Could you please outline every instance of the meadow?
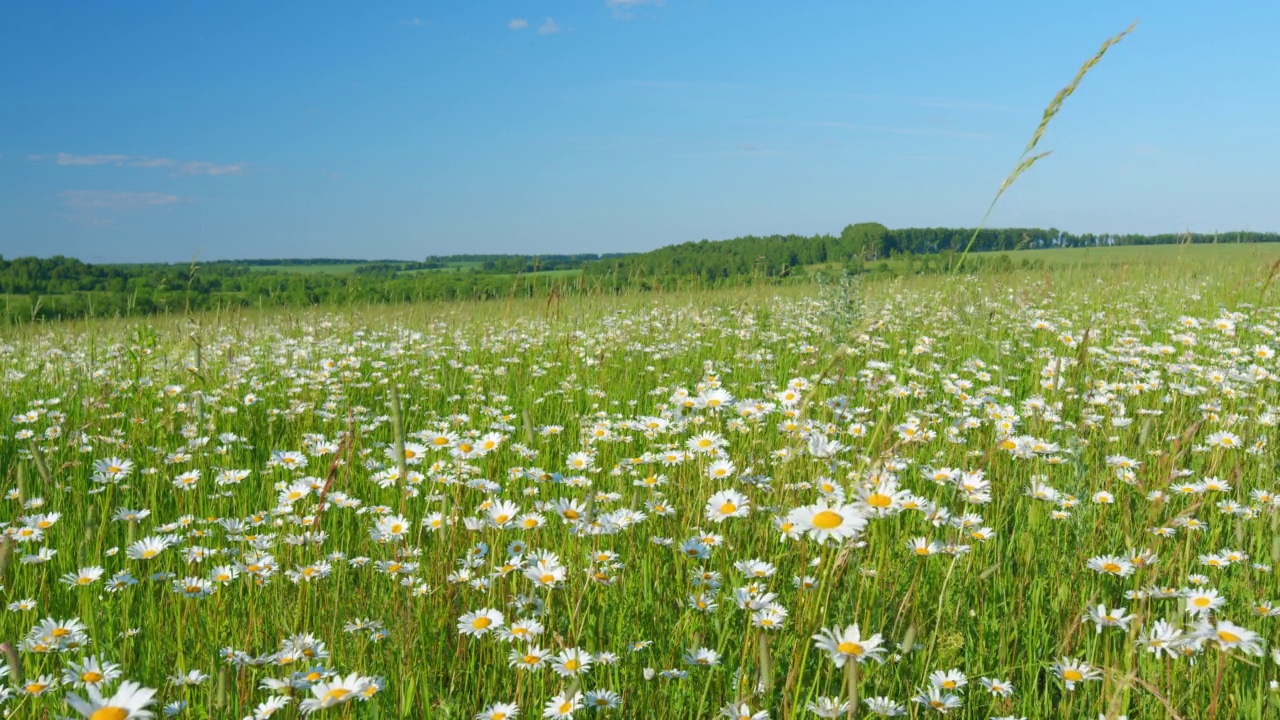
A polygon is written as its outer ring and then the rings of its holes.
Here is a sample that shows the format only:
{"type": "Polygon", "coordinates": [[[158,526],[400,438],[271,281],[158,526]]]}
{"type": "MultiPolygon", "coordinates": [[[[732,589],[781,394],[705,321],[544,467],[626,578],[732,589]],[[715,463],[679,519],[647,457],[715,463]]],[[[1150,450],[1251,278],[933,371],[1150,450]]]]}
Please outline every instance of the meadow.
{"type": "Polygon", "coordinates": [[[1277,451],[1279,311],[1272,248],[1224,251],[1198,246],[1078,251],[1112,259],[982,275],[839,278],[781,287],[309,310],[281,309],[21,325],[0,333],[0,509],[0,641],[6,643],[2,708],[9,717],[350,718],[1046,718],[1272,718],[1280,716],[1277,451]]]}

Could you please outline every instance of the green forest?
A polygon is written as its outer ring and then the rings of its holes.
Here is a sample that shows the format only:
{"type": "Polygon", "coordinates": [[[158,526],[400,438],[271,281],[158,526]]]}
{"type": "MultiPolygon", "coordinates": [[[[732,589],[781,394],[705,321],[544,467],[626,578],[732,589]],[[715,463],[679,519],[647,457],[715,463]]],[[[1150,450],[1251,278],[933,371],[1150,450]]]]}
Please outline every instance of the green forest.
{"type": "MultiPolygon", "coordinates": [[[[875,223],[848,224],[839,234],[748,236],[726,240],[690,242],[632,254],[485,255],[428,256],[421,260],[371,260],[338,258],[229,260],[175,264],[91,264],[65,257],[0,259],[0,294],[7,323],[78,317],[103,317],[230,308],[371,304],[440,300],[476,300],[516,297],[802,282],[817,273],[924,274],[950,271],[975,234],[972,228],[891,228],[875,223]]],[[[1176,244],[1280,242],[1280,234],[1247,232],[1221,234],[1075,235],[1050,228],[1009,228],[979,230],[963,269],[971,273],[1036,266],[1038,259],[1014,259],[1023,250],[1176,244]]]]}
{"type": "Polygon", "coordinates": [[[991,258],[990,254],[1056,248],[1077,248],[1210,243],[1280,243],[1280,233],[1235,232],[1217,235],[1201,234],[1122,235],[1068,234],[1055,229],[1023,228],[983,229],[975,237],[973,228],[912,228],[891,230],[877,223],[848,224],[839,235],[791,235],[747,236],[725,241],[700,241],[668,246],[650,252],[594,262],[584,266],[587,275],[615,275],[626,278],[680,276],[695,276],[711,282],[738,277],[769,277],[786,276],[818,266],[854,273],[892,271],[894,259],[908,272],[942,272],[953,268],[957,258],[973,240],[971,251],[980,254],[965,260],[970,269],[1013,264],[1025,265],[1007,258],[991,258]]]}

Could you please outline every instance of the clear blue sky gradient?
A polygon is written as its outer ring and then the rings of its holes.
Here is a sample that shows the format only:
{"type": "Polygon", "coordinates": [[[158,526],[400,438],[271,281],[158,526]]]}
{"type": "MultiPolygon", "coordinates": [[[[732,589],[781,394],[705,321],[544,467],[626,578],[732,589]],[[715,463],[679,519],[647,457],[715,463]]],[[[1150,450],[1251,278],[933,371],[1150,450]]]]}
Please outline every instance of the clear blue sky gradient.
{"type": "Polygon", "coordinates": [[[415,258],[461,252],[563,253],[643,250],[682,241],[752,234],[837,232],[847,223],[874,220],[892,226],[974,226],[1027,141],[1046,103],[1105,38],[1140,18],[1140,27],[1104,59],[1056,118],[1040,147],[1056,151],[1020,180],[992,214],[991,226],[1051,226],[1075,232],[1160,232],[1280,229],[1280,53],[1274,51],[1280,4],[1269,2],[903,2],[704,0],[523,0],[515,2],[15,2],[0,3],[0,255],[65,254],[96,262],[275,257],[415,258]]]}

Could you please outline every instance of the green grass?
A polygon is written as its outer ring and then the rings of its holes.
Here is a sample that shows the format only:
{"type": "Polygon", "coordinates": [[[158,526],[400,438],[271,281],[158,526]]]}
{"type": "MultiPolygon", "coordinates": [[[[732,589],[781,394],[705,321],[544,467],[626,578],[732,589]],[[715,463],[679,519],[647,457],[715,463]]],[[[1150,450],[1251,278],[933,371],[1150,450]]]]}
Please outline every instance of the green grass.
{"type": "MultiPolygon", "coordinates": [[[[1159,245],[1031,250],[1008,253],[1015,260],[1026,258],[1042,261],[1054,267],[1078,265],[1082,266],[1132,263],[1140,265],[1216,261],[1262,262],[1269,263],[1280,258],[1280,244],[1266,243],[1234,243],[1224,242],[1215,244],[1159,245]]],[[[973,254],[975,258],[989,256],[990,253],[973,254]]]]}
{"type": "Polygon", "coordinates": [[[276,265],[253,265],[249,266],[252,271],[258,272],[313,274],[347,274],[368,263],[327,263],[322,264],[276,265]]]}
{"type": "MultiPolygon", "coordinates": [[[[197,718],[243,717],[275,693],[258,686],[298,670],[376,676],[385,684],[370,700],[321,711],[320,717],[470,718],[493,702],[519,702],[522,718],[537,717],[556,693],[608,689],[622,695],[618,718],[708,718],[733,701],[779,718],[800,717],[819,696],[846,697],[848,677],[809,639],[822,628],[854,624],[885,643],[885,662],[859,665],[858,697],[885,696],[929,717],[911,698],[935,670],[962,669],[970,679],[951,718],[1126,716],[1272,719],[1280,709],[1267,684],[1280,676],[1276,662],[1205,641],[1194,659],[1159,659],[1137,643],[1159,618],[1192,630],[1179,601],[1132,595],[1154,586],[1189,588],[1198,573],[1227,600],[1216,614],[1258,633],[1268,649],[1278,640],[1277,619],[1256,614],[1259,603],[1280,601],[1272,566],[1278,509],[1251,491],[1275,492],[1277,381],[1253,372],[1258,347],[1276,348],[1280,317],[1265,248],[1219,247],[1040,251],[1047,269],[973,276],[891,278],[781,289],[355,308],[339,313],[283,310],[13,327],[0,340],[0,413],[7,419],[34,410],[35,422],[10,420],[0,447],[0,520],[15,529],[37,513],[61,513],[40,540],[9,545],[0,572],[4,604],[31,599],[34,609],[3,611],[0,641],[23,645],[20,668],[28,681],[94,654],[197,718]],[[916,509],[873,518],[855,542],[783,541],[774,520],[832,493],[868,517],[891,483],[973,525],[935,524],[916,509]],[[506,655],[530,644],[458,635],[462,614],[495,607],[509,624],[536,611],[512,605],[521,595],[540,599],[541,648],[618,654],[576,679],[511,668],[506,655]],[[487,432],[500,436],[496,450],[469,459],[430,449],[409,482],[378,480],[398,470],[393,447],[446,429],[476,445],[487,432]],[[538,588],[524,573],[496,574],[516,540],[557,555],[567,574],[554,588],[538,588]],[[174,592],[224,565],[248,564],[255,541],[277,570],[263,579],[245,571],[201,600],[174,592]],[[29,632],[43,617],[84,622],[87,648],[44,654],[29,632]],[[709,454],[668,466],[659,457],[707,431],[724,439],[719,457],[735,464],[727,479],[712,479],[709,454]],[[732,594],[754,582],[788,612],[778,631],[755,628],[732,594]],[[503,500],[546,518],[537,531],[463,524],[503,500]],[[1160,559],[1124,578],[1088,569],[1089,557],[1143,551],[1160,559]],[[938,467],[985,473],[990,498],[972,497],[931,477],[938,467]],[[751,512],[716,523],[705,517],[709,497],[726,488],[743,493],[751,512]],[[1063,656],[1088,662],[1101,676],[1068,692],[1051,667],[1063,656]],[[696,395],[719,387],[736,398],[721,410],[680,408],[679,388],[696,395]],[[1080,620],[1098,603],[1137,615],[1128,632],[1080,620]],[[329,491],[323,512],[315,491],[277,514],[279,489],[304,479],[329,491]],[[117,483],[94,482],[94,463],[114,456],[134,462],[134,473],[117,483]],[[281,639],[306,632],[325,646],[289,663],[278,653],[281,639]],[[130,542],[170,534],[177,543],[149,561],[126,557],[130,542]],[[399,539],[376,543],[369,532],[382,516],[404,516],[412,530],[399,539]],[[721,536],[705,560],[682,556],[681,543],[710,533],[721,536]],[[1012,434],[1056,445],[1022,458],[1002,445],[1012,434]],[[105,568],[103,579],[69,588],[58,577],[92,565],[105,568]],[[451,575],[480,543],[490,550],[466,583],[451,575]],[[969,551],[918,556],[907,547],[914,537],[969,551]],[[648,516],[614,532],[592,533],[622,509],[648,516]],[[774,565],[775,575],[746,579],[734,563],[757,559],[774,565]],[[1188,517],[1207,527],[1166,539],[1151,533],[1188,517]],[[307,467],[291,470],[271,463],[273,452],[302,451],[307,467]],[[702,647],[720,653],[714,667],[688,666],[683,655],[702,647]],[[1200,557],[1232,550],[1250,559],[1214,570],[1200,557]],[[331,573],[308,582],[287,575],[329,558],[331,573]],[[1229,486],[1185,496],[1175,487],[1209,477],[1229,486]],[[1013,681],[1012,698],[988,695],[979,677],[1013,681]],[[757,420],[740,416],[737,399],[774,405],[757,420]],[[197,669],[210,677],[198,685],[175,687],[166,678],[197,669]],[[387,637],[342,628],[360,617],[380,622],[387,637]],[[829,458],[809,452],[819,435],[846,445],[829,458]],[[106,593],[105,580],[127,569],[139,583],[106,593]],[[1056,504],[1026,495],[1037,480],[1058,490],[1056,504]],[[226,647],[264,660],[253,665],[224,662],[226,647]],[[122,507],[152,513],[136,523],[111,520],[122,507]],[[688,599],[708,591],[719,608],[700,613],[688,599]],[[1208,446],[1223,431],[1240,437],[1236,450],[1208,446]],[[719,573],[720,588],[693,585],[701,569],[719,573]],[[437,512],[456,523],[432,532],[420,524],[437,512]],[[646,678],[646,669],[688,671],[685,679],[646,678]],[[218,484],[221,470],[249,470],[239,484],[218,484]],[[1118,455],[1141,463],[1128,478],[1113,466],[1118,455]],[[20,562],[43,547],[57,551],[46,564],[20,562]],[[575,500],[577,519],[565,519],[550,505],[575,500]],[[577,452],[593,454],[591,470],[568,467],[577,452]],[[591,484],[538,479],[532,467],[591,484]],[[186,491],[173,482],[190,469],[202,474],[186,491]],[[198,563],[184,556],[198,546],[215,555],[198,563]],[[393,578],[375,564],[393,560],[404,574],[393,578]],[[645,431],[649,417],[665,417],[667,430],[645,431]],[[636,485],[650,474],[666,476],[659,488],[636,485]],[[323,531],[323,543],[296,542],[309,531],[323,531]],[[783,405],[783,392],[796,385],[799,402],[783,405]],[[814,589],[796,589],[797,576],[814,577],[814,589]],[[1214,327],[1230,311],[1232,334],[1214,327]],[[1247,510],[1225,515],[1224,500],[1247,510]]],[[[66,714],[67,688],[5,702],[13,718],[66,714]]],[[[277,718],[296,718],[303,688],[277,718]]]]}

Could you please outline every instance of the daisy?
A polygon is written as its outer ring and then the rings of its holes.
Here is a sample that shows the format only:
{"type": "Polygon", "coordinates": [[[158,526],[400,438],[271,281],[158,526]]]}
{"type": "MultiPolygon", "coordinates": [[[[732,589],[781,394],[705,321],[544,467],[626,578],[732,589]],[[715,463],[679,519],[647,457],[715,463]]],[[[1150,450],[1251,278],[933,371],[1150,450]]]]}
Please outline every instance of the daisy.
{"type": "Polygon", "coordinates": [[[21,691],[30,696],[39,696],[51,691],[57,687],[58,682],[55,676],[47,675],[40,675],[33,679],[28,679],[26,683],[21,686],[21,691]]]}
{"type": "Polygon", "coordinates": [[[409,530],[411,526],[408,520],[398,515],[390,515],[379,518],[376,523],[373,534],[373,539],[378,540],[397,540],[402,539],[409,530]]]}
{"type": "Polygon", "coordinates": [[[1105,555],[1091,558],[1086,563],[1087,568],[1099,573],[1113,576],[1126,577],[1134,572],[1134,564],[1127,559],[1117,556],[1105,555]]]}
{"type": "Polygon", "coordinates": [[[519,708],[515,703],[494,703],[475,715],[473,720],[515,720],[518,716],[519,708]]]}
{"type": "Polygon", "coordinates": [[[620,708],[623,700],[619,694],[611,690],[595,690],[586,692],[585,699],[585,705],[595,710],[605,710],[620,708]]]}
{"type": "Polygon", "coordinates": [[[555,656],[552,662],[552,670],[562,677],[566,677],[584,674],[590,670],[593,660],[592,655],[578,648],[568,648],[555,656]]]}
{"type": "Polygon", "coordinates": [[[788,520],[818,543],[823,544],[830,539],[838,542],[857,535],[866,527],[867,519],[852,506],[838,503],[829,505],[826,500],[819,500],[816,504],[795,508],[788,516],[788,520]]]}
{"type": "Polygon", "coordinates": [[[68,573],[63,575],[59,580],[64,584],[72,588],[79,587],[85,587],[99,580],[105,572],[104,568],[98,566],[84,567],[74,573],[68,573]]]}
{"type": "MultiPolygon", "coordinates": [[[[894,717],[906,715],[907,711],[904,705],[884,696],[876,696],[863,699],[868,711],[875,715],[883,717],[894,717]]],[[[825,713],[820,711],[811,704],[809,707],[810,711],[824,718],[838,718],[846,714],[848,710],[848,702],[842,702],[837,705],[835,698],[823,698],[818,698],[820,710],[823,706],[825,700],[825,713]]]]}
{"type": "Polygon", "coordinates": [[[716,493],[708,499],[705,509],[705,515],[709,521],[719,523],[730,517],[736,517],[741,518],[749,515],[751,505],[747,497],[735,490],[728,489],[716,493]]]}
{"type": "Polygon", "coordinates": [[[863,663],[869,659],[883,662],[882,636],[878,633],[866,638],[861,637],[859,626],[855,623],[842,629],[836,627],[820,629],[820,633],[812,637],[818,649],[827,652],[835,667],[843,667],[846,661],[850,659],[857,663],[863,663]]]}
{"type": "Polygon", "coordinates": [[[508,659],[508,664],[512,667],[524,670],[537,670],[544,664],[551,655],[550,651],[534,646],[522,651],[514,649],[510,652],[508,659]]]}
{"type": "Polygon", "coordinates": [[[918,703],[941,714],[945,714],[963,706],[963,701],[959,696],[949,693],[931,685],[927,688],[921,690],[911,698],[912,702],[918,703]]]}
{"type": "Polygon", "coordinates": [[[582,708],[582,695],[576,692],[571,695],[562,693],[552,697],[546,704],[542,714],[543,718],[571,718],[574,712],[582,708]]]}
{"type": "Polygon", "coordinates": [[[940,690],[957,690],[964,687],[968,681],[964,673],[958,669],[954,669],[947,671],[934,671],[929,677],[930,684],[940,690]]]}
{"type": "MultiPolygon", "coordinates": [[[[849,705],[847,701],[836,698],[822,696],[805,706],[808,711],[822,718],[837,718],[847,714],[849,705]]],[[[887,698],[868,698],[864,701],[868,704],[869,711],[873,702],[883,700],[890,702],[887,698]]]]}
{"type": "Polygon", "coordinates": [[[1219,594],[1214,588],[1187,590],[1184,597],[1187,613],[1198,617],[1206,616],[1226,604],[1226,599],[1219,594]]]}
{"type": "Polygon", "coordinates": [[[694,650],[685,651],[684,660],[687,664],[707,667],[719,665],[720,655],[717,651],[709,648],[701,647],[694,650]]]}
{"type": "Polygon", "coordinates": [[[1200,631],[1219,647],[1223,651],[1238,649],[1246,654],[1253,655],[1263,655],[1261,635],[1223,619],[1217,621],[1216,625],[1203,627],[1200,631]]]}
{"type": "Polygon", "coordinates": [[[268,720],[292,702],[292,697],[285,695],[276,695],[254,707],[253,713],[253,720],[268,720]]]}
{"type": "Polygon", "coordinates": [[[1095,681],[1101,679],[1101,672],[1084,661],[1064,657],[1060,659],[1050,667],[1055,675],[1062,680],[1068,691],[1074,691],[1077,683],[1088,681],[1095,681]]]}
{"type": "Polygon", "coordinates": [[[1087,615],[1083,619],[1090,620],[1096,624],[1096,632],[1100,634],[1104,627],[1119,627],[1127,632],[1129,624],[1136,616],[1127,614],[1127,608],[1116,608],[1108,610],[1104,604],[1100,604],[1095,608],[1090,608],[1087,615]]]}
{"type": "Polygon", "coordinates": [[[300,703],[299,708],[303,714],[309,714],[318,710],[324,709],[345,703],[351,700],[362,696],[370,684],[369,678],[353,673],[346,677],[337,676],[334,680],[317,682],[310,687],[313,697],[304,700],[300,703]]]}
{"type": "Polygon", "coordinates": [[[155,714],[145,708],[153,703],[154,689],[144,688],[139,684],[131,681],[124,681],[110,698],[104,698],[96,685],[87,686],[88,699],[83,698],[71,692],[65,698],[66,703],[88,720],[127,720],[153,718],[155,714]]]}
{"type": "Polygon", "coordinates": [[[707,469],[708,478],[712,480],[723,480],[731,478],[736,470],[734,463],[726,459],[720,459],[710,463],[707,469]]]}
{"type": "Polygon", "coordinates": [[[498,628],[504,624],[504,615],[496,609],[484,608],[483,609],[462,615],[457,622],[458,629],[461,634],[478,637],[498,628]]]}
{"type": "Polygon", "coordinates": [[[164,551],[170,545],[170,538],[163,536],[149,536],[132,543],[123,554],[133,560],[150,560],[164,551]]]}
{"type": "Polygon", "coordinates": [[[992,696],[1006,698],[1012,696],[1014,692],[1014,684],[1009,680],[1002,680],[985,677],[982,677],[979,682],[992,696]]]}
{"type": "Polygon", "coordinates": [[[120,666],[114,663],[104,662],[98,658],[92,656],[78,662],[72,661],[63,670],[63,683],[73,685],[77,687],[99,687],[113,683],[120,675],[120,666]]]}
{"type": "Polygon", "coordinates": [[[1144,630],[1138,641],[1139,645],[1144,646],[1149,653],[1174,657],[1176,649],[1182,640],[1183,630],[1160,618],[1148,629],[1144,630]]]}
{"type": "Polygon", "coordinates": [[[769,714],[767,710],[763,710],[753,713],[749,706],[745,703],[732,703],[721,708],[720,712],[720,716],[732,720],[769,720],[769,714]]]}

